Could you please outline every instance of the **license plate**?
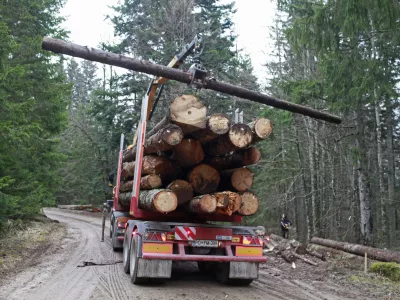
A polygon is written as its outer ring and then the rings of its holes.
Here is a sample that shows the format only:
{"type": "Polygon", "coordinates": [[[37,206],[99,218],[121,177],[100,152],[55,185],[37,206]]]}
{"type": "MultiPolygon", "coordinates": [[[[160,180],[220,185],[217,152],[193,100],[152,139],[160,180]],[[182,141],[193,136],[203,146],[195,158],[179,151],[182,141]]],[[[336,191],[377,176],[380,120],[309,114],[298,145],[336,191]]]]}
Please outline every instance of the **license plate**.
{"type": "Polygon", "coordinates": [[[196,241],[192,241],[191,244],[192,247],[208,247],[217,248],[218,246],[218,241],[214,240],[198,240],[196,241]]]}

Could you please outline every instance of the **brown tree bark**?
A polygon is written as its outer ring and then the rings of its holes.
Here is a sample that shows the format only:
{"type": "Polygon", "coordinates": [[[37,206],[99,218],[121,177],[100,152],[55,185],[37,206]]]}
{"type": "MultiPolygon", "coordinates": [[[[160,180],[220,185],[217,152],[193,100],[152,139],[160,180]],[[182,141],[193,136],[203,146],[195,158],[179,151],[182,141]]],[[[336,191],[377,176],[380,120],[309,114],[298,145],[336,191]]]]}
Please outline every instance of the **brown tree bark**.
{"type": "Polygon", "coordinates": [[[326,256],[322,253],[320,253],[316,251],[307,251],[307,255],[308,254],[312,256],[316,257],[322,260],[322,261],[326,261],[326,256]]]}
{"type": "Polygon", "coordinates": [[[237,212],[241,215],[245,216],[249,216],[254,214],[257,212],[259,204],[258,197],[253,193],[249,191],[242,193],[241,196],[242,200],[241,205],[237,212]]]}
{"type": "Polygon", "coordinates": [[[206,153],[212,156],[217,156],[224,155],[231,152],[248,147],[252,142],[253,134],[249,126],[245,124],[235,124],[231,126],[231,127],[228,133],[215,140],[212,141],[206,145],[204,149],[206,153]]]}
{"type": "Polygon", "coordinates": [[[219,185],[220,181],[220,175],[217,170],[210,166],[204,164],[200,164],[193,169],[189,174],[188,179],[192,186],[194,191],[198,194],[207,194],[216,191],[219,185]]]}
{"type": "Polygon", "coordinates": [[[186,207],[189,212],[206,214],[210,214],[215,213],[217,207],[217,203],[216,198],[214,195],[201,195],[190,200],[186,207]]]}
{"type": "Polygon", "coordinates": [[[231,215],[239,209],[241,205],[241,196],[238,194],[230,191],[227,191],[223,192],[215,193],[214,196],[216,197],[217,203],[217,214],[227,215],[231,215]]]}
{"type": "MultiPolygon", "coordinates": [[[[145,176],[141,178],[140,189],[143,190],[147,190],[159,188],[162,186],[162,182],[160,177],[158,175],[154,174],[150,174],[145,176]]],[[[122,193],[127,192],[131,192],[133,187],[133,180],[125,183],[120,186],[120,192],[122,193]]]]}
{"type": "Polygon", "coordinates": [[[167,188],[171,190],[176,194],[178,201],[178,205],[180,205],[184,204],[188,202],[193,198],[194,192],[192,187],[190,183],[184,180],[180,180],[178,179],[169,184],[167,188]]]}
{"type": "MultiPolygon", "coordinates": [[[[139,208],[142,209],[156,212],[165,213],[171,212],[175,210],[177,206],[178,201],[176,195],[172,191],[163,189],[153,189],[155,190],[141,191],[139,197],[139,208]]],[[[125,206],[129,206],[132,197],[132,193],[121,193],[119,196],[119,201],[121,205],[125,206]]]]}
{"type": "Polygon", "coordinates": [[[173,150],[172,158],[170,159],[175,160],[179,163],[182,168],[186,168],[194,166],[198,164],[203,161],[204,157],[204,153],[200,142],[194,139],[183,139],[180,144],[176,145],[173,150]]]}
{"type": "Polygon", "coordinates": [[[196,139],[202,144],[207,143],[228,132],[230,128],[230,121],[228,116],[224,114],[217,113],[208,117],[206,124],[206,128],[192,133],[192,137],[196,139]]]}
{"type": "Polygon", "coordinates": [[[307,263],[314,266],[317,266],[318,264],[300,255],[296,253],[293,253],[293,256],[298,259],[302,260],[307,263]]]}
{"type": "Polygon", "coordinates": [[[273,126],[272,122],[268,119],[264,118],[260,118],[249,124],[249,126],[252,130],[253,134],[253,142],[257,142],[263,140],[264,140],[269,137],[273,130],[273,126]]]}
{"type": "Polygon", "coordinates": [[[205,159],[205,163],[210,165],[217,169],[217,170],[222,171],[228,169],[232,169],[250,165],[258,163],[261,158],[261,153],[256,147],[251,147],[251,148],[240,150],[233,153],[229,155],[220,157],[210,157],[205,159]]]}
{"type": "Polygon", "coordinates": [[[254,173],[246,167],[241,168],[228,170],[221,172],[221,177],[220,190],[232,190],[242,192],[246,191],[252,187],[253,183],[254,173]]]}
{"type": "Polygon", "coordinates": [[[314,237],[311,240],[311,244],[312,243],[341,250],[347,252],[361,256],[364,256],[367,252],[368,257],[372,259],[381,261],[390,262],[395,262],[400,263],[400,252],[398,252],[370,247],[357,244],[353,244],[331,240],[314,237]]]}
{"type": "MultiPolygon", "coordinates": [[[[149,136],[146,140],[144,146],[144,155],[152,154],[172,149],[174,146],[179,144],[183,138],[183,133],[180,127],[176,125],[171,124],[167,124],[153,135],[149,136]]],[[[130,150],[124,150],[123,162],[127,162],[135,160],[136,156],[136,147],[134,147],[130,150]]]]}
{"type": "Polygon", "coordinates": [[[286,250],[281,252],[282,257],[284,258],[286,262],[291,263],[295,262],[296,260],[296,258],[294,254],[291,250],[286,250]]]}

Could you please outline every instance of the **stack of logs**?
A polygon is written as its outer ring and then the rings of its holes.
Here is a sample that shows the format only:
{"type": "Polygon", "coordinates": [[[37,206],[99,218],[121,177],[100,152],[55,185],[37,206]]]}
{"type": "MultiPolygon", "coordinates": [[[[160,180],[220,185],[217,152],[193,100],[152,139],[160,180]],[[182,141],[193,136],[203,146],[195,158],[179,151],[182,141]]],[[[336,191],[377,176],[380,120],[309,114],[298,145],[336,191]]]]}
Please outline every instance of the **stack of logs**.
{"type": "MultiPolygon", "coordinates": [[[[261,157],[260,151],[253,146],[256,142],[266,139],[272,133],[272,124],[268,119],[262,118],[256,120],[250,124],[231,124],[230,120],[225,114],[214,114],[207,116],[207,108],[193,95],[183,95],[173,100],[166,115],[146,136],[142,166],[140,187],[139,208],[163,213],[167,213],[175,210],[201,214],[218,214],[229,215],[236,214],[247,216],[256,213],[258,208],[258,198],[250,189],[253,183],[253,172],[247,166],[257,163],[261,157]]],[[[124,150],[122,176],[123,182],[120,187],[119,203],[124,206],[129,205],[132,196],[133,178],[135,166],[136,146],[128,150],[124,150]]]]}

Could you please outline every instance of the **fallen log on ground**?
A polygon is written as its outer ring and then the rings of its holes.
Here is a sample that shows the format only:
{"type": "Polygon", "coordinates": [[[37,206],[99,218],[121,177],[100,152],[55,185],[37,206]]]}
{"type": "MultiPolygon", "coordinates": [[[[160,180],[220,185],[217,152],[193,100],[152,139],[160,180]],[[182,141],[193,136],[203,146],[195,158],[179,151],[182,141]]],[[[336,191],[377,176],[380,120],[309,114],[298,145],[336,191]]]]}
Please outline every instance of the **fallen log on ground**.
{"type": "Polygon", "coordinates": [[[318,264],[306,258],[305,257],[298,254],[297,253],[293,253],[293,255],[294,257],[303,261],[311,265],[315,266],[319,265],[318,264]]]}
{"type": "MultiPolygon", "coordinates": [[[[151,174],[145,176],[141,178],[140,187],[141,190],[148,190],[160,188],[162,185],[161,177],[155,174],[151,174]]],[[[133,188],[133,180],[121,184],[120,188],[120,192],[123,193],[127,192],[131,192],[133,188]]]]}
{"type": "Polygon", "coordinates": [[[364,256],[366,252],[368,257],[375,260],[387,262],[395,262],[400,263],[400,252],[390,251],[392,250],[386,250],[365,246],[357,244],[353,244],[331,240],[314,237],[311,240],[311,244],[312,243],[344,251],[361,256],[364,256]]]}
{"type": "Polygon", "coordinates": [[[206,128],[192,133],[193,138],[197,139],[201,144],[207,143],[228,132],[230,128],[230,121],[228,116],[224,114],[217,113],[210,116],[207,120],[206,124],[206,128]]]}
{"type": "MultiPolygon", "coordinates": [[[[138,205],[140,209],[148,210],[156,212],[165,213],[171,212],[175,210],[178,203],[176,195],[170,190],[162,189],[153,189],[155,190],[141,191],[139,197],[138,205]]],[[[119,196],[119,201],[121,205],[125,206],[129,206],[133,193],[120,193],[119,196]]]]}
{"type": "Polygon", "coordinates": [[[231,154],[226,156],[216,157],[212,157],[205,159],[205,163],[210,165],[217,169],[217,170],[221,171],[229,169],[233,169],[258,163],[261,158],[261,153],[256,147],[251,147],[251,148],[240,150],[231,154]]]}
{"type": "Polygon", "coordinates": [[[189,201],[186,207],[189,212],[195,213],[206,214],[210,214],[215,213],[217,207],[217,203],[216,198],[214,195],[202,195],[196,197],[189,201]]]}
{"type": "Polygon", "coordinates": [[[212,141],[205,146],[204,149],[207,154],[213,156],[218,156],[227,154],[234,151],[248,147],[252,142],[253,135],[252,131],[248,125],[244,124],[235,124],[231,126],[231,127],[228,133],[212,141]]]}
{"type": "Polygon", "coordinates": [[[296,257],[293,252],[289,250],[284,250],[286,251],[281,251],[280,253],[283,258],[284,258],[286,262],[291,263],[295,262],[296,261],[296,257]]]}
{"type": "Polygon", "coordinates": [[[311,255],[312,256],[316,257],[322,260],[322,261],[326,261],[326,257],[325,254],[317,252],[318,251],[308,251],[307,249],[307,254],[311,255]]]}

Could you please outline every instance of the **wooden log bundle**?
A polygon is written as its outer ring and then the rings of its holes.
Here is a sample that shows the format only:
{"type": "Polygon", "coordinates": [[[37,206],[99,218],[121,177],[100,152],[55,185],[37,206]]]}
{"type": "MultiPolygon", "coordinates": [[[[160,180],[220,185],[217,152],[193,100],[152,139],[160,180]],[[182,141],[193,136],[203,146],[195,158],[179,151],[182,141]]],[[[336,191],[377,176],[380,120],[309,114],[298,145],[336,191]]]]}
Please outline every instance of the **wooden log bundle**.
{"type": "MultiPolygon", "coordinates": [[[[253,184],[254,174],[247,166],[259,163],[262,153],[253,145],[267,138],[272,133],[272,122],[264,118],[260,118],[249,124],[231,124],[229,117],[224,114],[217,113],[207,116],[207,110],[197,97],[190,95],[183,95],[174,99],[171,103],[165,117],[148,132],[144,141],[144,154],[141,165],[141,174],[139,208],[152,211],[166,213],[174,210],[179,206],[178,211],[194,214],[214,214],[230,216],[234,214],[244,216],[254,215],[258,209],[258,198],[253,192],[249,191],[253,184]]],[[[124,151],[121,176],[125,181],[120,187],[120,205],[129,206],[132,197],[133,179],[136,162],[136,148],[124,151]]]]}

